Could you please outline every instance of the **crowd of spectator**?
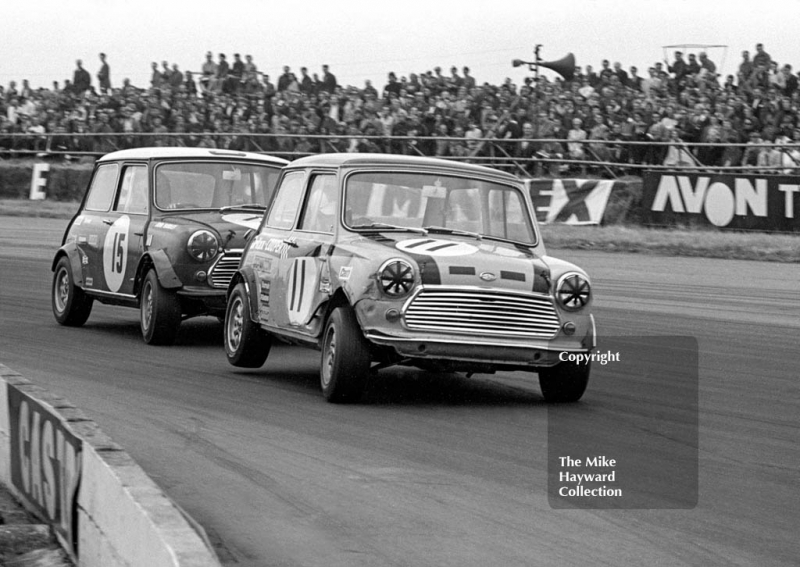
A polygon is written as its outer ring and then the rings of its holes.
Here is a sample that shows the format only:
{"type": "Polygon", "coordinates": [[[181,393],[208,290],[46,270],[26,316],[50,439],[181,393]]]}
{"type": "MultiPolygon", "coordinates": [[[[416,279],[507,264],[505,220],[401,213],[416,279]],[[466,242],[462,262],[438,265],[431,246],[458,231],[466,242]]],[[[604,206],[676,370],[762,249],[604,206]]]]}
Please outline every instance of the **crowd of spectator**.
{"type": "Polygon", "coordinates": [[[515,158],[528,169],[540,158],[633,164],[778,167],[800,163],[800,152],[790,144],[800,141],[800,89],[790,64],[779,65],[758,43],[753,57],[745,50],[736,76],[720,77],[708,53],[675,53],[672,61],[656,62],[641,76],[635,68],[603,60],[600,69],[576,67],[573,79],[526,78],[520,86],[507,79],[502,85],[479,84],[466,66],[443,73],[441,68],[399,77],[392,71],[380,90],[367,79],[361,87],[341,85],[326,64],[317,75],[302,67],[297,75],[286,65],[275,81],[258,69],[251,55],[234,54],[230,64],[225,54],[207,54],[198,72],[183,71],[175,64],[153,62],[150,83],[146,88],[133,86],[127,79],[115,85],[104,53],[95,82],[78,59],[72,79],[48,88],[30,88],[28,80],[0,87],[0,156],[16,151],[62,151],[80,155],[141,146],[191,146],[267,152],[289,156],[321,152],[386,152],[483,160],[515,158]]]}

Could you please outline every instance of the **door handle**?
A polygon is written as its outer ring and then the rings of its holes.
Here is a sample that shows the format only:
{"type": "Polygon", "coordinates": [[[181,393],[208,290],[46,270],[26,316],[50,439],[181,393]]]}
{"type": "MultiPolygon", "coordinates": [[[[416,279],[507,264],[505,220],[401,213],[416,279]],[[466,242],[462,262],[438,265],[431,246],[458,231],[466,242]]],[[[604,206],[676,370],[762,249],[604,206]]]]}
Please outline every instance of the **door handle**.
{"type": "Polygon", "coordinates": [[[297,243],[296,238],[292,237],[285,239],[282,242],[288,245],[294,247],[298,247],[297,243]]]}
{"type": "Polygon", "coordinates": [[[113,221],[109,219],[104,219],[101,221],[105,224],[110,226],[113,225],[113,221]]]}

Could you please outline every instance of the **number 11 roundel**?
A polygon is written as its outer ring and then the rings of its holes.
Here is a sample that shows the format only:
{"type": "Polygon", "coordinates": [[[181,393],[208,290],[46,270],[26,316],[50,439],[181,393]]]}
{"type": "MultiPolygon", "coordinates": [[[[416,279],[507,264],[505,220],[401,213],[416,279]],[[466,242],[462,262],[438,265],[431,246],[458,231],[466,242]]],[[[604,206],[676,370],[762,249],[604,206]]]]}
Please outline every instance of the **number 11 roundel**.
{"type": "Polygon", "coordinates": [[[314,302],[314,291],[316,287],[318,278],[316,258],[305,257],[296,259],[290,267],[286,295],[289,322],[293,325],[301,325],[306,323],[309,319],[314,302]]]}

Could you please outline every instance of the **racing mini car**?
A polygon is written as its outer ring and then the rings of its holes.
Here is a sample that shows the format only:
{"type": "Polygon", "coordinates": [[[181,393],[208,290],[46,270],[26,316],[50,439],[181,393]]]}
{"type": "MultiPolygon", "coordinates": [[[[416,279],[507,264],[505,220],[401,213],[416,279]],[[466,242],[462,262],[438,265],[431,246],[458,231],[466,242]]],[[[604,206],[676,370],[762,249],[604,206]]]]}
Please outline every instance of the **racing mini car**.
{"type": "Polygon", "coordinates": [[[146,343],[165,346],[174,342],[183,319],[200,315],[224,316],[228,284],[238,267],[248,230],[257,227],[270,200],[285,160],[250,153],[192,148],[142,148],[109,153],[96,162],[88,188],[78,211],[67,227],[60,247],[53,260],[52,307],[56,322],[69,326],[82,326],[90,315],[94,301],[139,308],[141,333],[146,343]]]}
{"type": "Polygon", "coordinates": [[[390,365],[408,365],[439,372],[492,373],[501,370],[537,372],[543,396],[549,402],[578,401],[587,387],[591,364],[568,361],[568,354],[589,353],[596,347],[590,278],[578,266],[547,256],[537,228],[530,197],[517,177],[490,168],[430,158],[374,154],[328,154],[297,159],[283,170],[270,208],[245,248],[240,267],[230,280],[224,327],[225,354],[233,366],[258,368],[266,361],[273,339],[320,349],[321,386],[324,397],[333,403],[358,401],[371,374],[390,365]]]}

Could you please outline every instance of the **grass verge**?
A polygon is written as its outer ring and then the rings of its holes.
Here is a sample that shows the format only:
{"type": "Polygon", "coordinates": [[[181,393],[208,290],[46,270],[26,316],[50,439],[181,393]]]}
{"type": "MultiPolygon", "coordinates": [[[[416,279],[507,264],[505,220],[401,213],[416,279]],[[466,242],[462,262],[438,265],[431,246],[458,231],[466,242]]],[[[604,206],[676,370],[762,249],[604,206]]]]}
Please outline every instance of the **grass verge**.
{"type": "MultiPolygon", "coordinates": [[[[595,226],[546,225],[541,227],[545,244],[550,249],[571,249],[654,254],[662,255],[734,259],[795,263],[800,262],[800,234],[718,231],[680,228],[670,229],[647,228],[633,225],[595,226]]],[[[34,201],[7,199],[0,199],[0,215],[69,219],[79,207],[78,202],[34,201]]]]}

